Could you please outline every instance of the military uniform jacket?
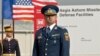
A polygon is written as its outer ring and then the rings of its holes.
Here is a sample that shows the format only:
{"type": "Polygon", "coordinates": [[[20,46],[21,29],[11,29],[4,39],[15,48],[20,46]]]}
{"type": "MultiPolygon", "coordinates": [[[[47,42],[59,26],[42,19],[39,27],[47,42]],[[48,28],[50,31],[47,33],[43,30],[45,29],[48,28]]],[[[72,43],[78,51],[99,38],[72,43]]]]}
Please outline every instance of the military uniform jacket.
{"type": "Polygon", "coordinates": [[[20,51],[18,41],[16,39],[12,39],[9,41],[6,39],[4,39],[3,42],[3,54],[15,54],[16,51],[16,56],[20,56],[20,51]]]}
{"type": "Polygon", "coordinates": [[[2,52],[2,45],[0,40],[0,56],[1,56],[2,52]]]}
{"type": "Polygon", "coordinates": [[[56,25],[49,34],[47,33],[46,28],[47,27],[44,27],[37,31],[37,33],[35,35],[35,39],[33,51],[33,56],[69,56],[69,51],[70,47],[69,49],[70,43],[68,33],[68,31],[64,28],[59,27],[56,25]]]}

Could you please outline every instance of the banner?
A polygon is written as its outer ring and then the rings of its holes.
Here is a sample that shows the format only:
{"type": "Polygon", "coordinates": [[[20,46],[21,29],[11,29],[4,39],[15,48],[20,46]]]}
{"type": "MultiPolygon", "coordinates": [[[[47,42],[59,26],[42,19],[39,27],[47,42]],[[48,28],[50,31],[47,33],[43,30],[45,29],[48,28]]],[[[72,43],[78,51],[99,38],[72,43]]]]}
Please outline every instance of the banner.
{"type": "Polygon", "coordinates": [[[35,15],[34,20],[34,32],[37,32],[35,31],[39,29],[44,26],[45,26],[46,23],[45,22],[44,17],[41,13],[41,8],[43,8],[39,6],[35,6],[34,10],[35,12],[34,17],[35,15]]]}
{"type": "Polygon", "coordinates": [[[57,5],[57,2],[54,0],[49,0],[51,1],[47,0],[33,0],[34,8],[34,32],[35,32],[39,29],[45,26],[46,26],[46,22],[45,21],[43,13],[42,15],[41,12],[41,8],[44,6],[49,5],[47,4],[57,5]]]}
{"type": "Polygon", "coordinates": [[[13,1],[11,0],[2,0],[2,18],[5,19],[12,19],[12,15],[13,11],[12,13],[12,7],[13,1]]]}
{"type": "Polygon", "coordinates": [[[100,42],[99,44],[100,40],[100,5],[79,5],[75,6],[75,5],[73,6],[58,6],[60,7],[60,11],[58,15],[58,25],[59,25],[68,29],[70,37],[70,42],[71,40],[70,47],[70,53],[73,54],[100,54],[100,42]]]}

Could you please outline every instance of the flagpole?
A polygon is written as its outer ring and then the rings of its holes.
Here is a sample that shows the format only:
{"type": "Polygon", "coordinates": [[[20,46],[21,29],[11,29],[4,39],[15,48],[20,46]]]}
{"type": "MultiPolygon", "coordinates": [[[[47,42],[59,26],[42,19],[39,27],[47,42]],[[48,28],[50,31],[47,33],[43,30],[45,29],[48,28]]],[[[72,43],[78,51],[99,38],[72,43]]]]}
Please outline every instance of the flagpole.
{"type": "Polygon", "coordinates": [[[15,38],[15,33],[14,35],[15,31],[15,26],[14,19],[12,18],[13,30],[13,38],[15,38]]]}
{"type": "MultiPolygon", "coordinates": [[[[2,20],[1,24],[3,24],[1,26],[2,30],[1,28],[2,34],[2,44],[1,42],[2,50],[2,55],[3,53],[3,36],[4,38],[3,34],[4,32],[3,31],[4,21],[3,16],[1,13],[1,22],[2,20]]],[[[3,1],[1,0],[2,4],[1,2],[1,8],[3,7],[2,6],[3,1]]],[[[4,9],[2,9],[1,10],[2,12],[3,14],[3,11],[2,10],[4,9]]]]}
{"type": "MultiPolygon", "coordinates": [[[[2,30],[1,28],[2,34],[2,40],[3,38],[3,32],[4,20],[2,16],[2,13],[1,16],[1,23],[2,25],[1,26],[2,30]]],[[[4,1],[0,1],[2,2],[4,1]]],[[[1,4],[2,4],[3,3],[1,3],[1,4]]],[[[2,8],[2,5],[1,6],[2,8]]],[[[2,9],[1,10],[2,12],[2,9]]]]}
{"type": "MultiPolygon", "coordinates": [[[[13,5],[11,5],[12,9],[11,7],[12,11],[12,18],[10,19],[12,19],[13,31],[13,38],[15,38],[15,24],[13,16],[13,5]]],[[[13,3],[12,1],[11,3],[13,3]]]]}

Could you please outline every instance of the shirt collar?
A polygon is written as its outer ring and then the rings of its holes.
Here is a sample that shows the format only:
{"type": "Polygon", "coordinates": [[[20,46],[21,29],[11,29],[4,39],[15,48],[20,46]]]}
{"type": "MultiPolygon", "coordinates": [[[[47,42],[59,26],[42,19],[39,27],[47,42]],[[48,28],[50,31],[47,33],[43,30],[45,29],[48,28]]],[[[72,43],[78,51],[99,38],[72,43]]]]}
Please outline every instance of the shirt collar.
{"type": "Polygon", "coordinates": [[[55,23],[49,26],[46,27],[48,28],[49,27],[51,31],[53,29],[56,24],[55,23]]]}
{"type": "Polygon", "coordinates": [[[10,37],[6,37],[6,40],[10,41],[14,38],[12,37],[8,38],[10,37]]]}

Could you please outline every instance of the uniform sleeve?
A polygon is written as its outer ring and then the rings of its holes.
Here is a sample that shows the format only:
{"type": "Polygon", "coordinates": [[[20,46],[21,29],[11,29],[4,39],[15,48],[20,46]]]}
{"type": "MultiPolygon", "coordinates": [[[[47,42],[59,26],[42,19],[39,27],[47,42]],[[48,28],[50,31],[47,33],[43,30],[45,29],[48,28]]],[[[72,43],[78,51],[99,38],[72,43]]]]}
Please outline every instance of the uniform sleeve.
{"type": "Polygon", "coordinates": [[[16,56],[20,56],[20,50],[18,41],[17,40],[16,51],[16,56]]]}
{"type": "Polygon", "coordinates": [[[33,51],[32,56],[38,56],[38,42],[37,38],[38,32],[37,34],[36,32],[35,36],[34,40],[35,38],[33,46],[33,51]]]}
{"type": "Polygon", "coordinates": [[[70,42],[69,35],[67,29],[63,29],[62,31],[61,38],[61,56],[69,56],[70,50],[69,52],[70,48],[70,42]]]}
{"type": "Polygon", "coordinates": [[[1,43],[0,41],[0,56],[1,56],[2,52],[2,48],[1,43]]]}

